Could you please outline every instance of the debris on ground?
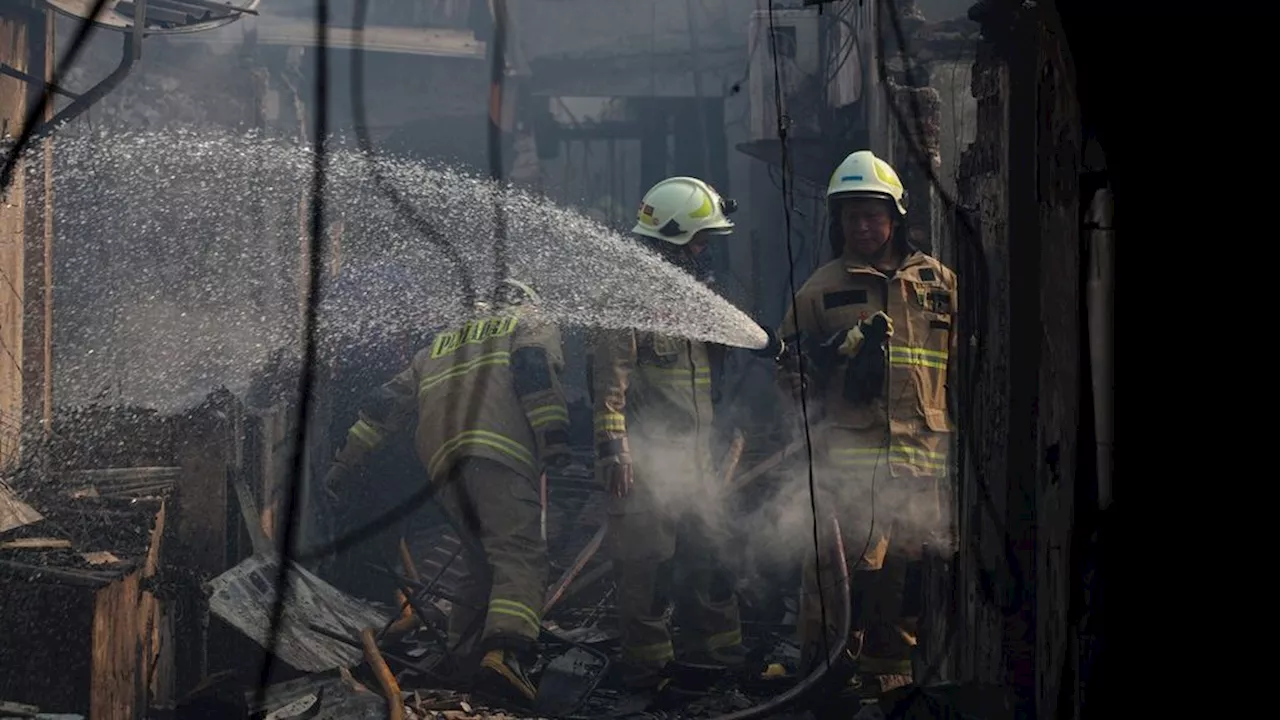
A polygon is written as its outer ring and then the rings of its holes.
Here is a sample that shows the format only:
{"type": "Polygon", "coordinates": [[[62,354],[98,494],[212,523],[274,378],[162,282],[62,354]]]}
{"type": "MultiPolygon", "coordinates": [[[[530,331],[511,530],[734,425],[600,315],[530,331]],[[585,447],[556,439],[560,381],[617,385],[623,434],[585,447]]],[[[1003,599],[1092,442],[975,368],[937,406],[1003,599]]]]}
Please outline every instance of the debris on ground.
{"type": "MultiPolygon", "coordinates": [[[[368,604],[348,596],[305,569],[291,563],[288,575],[287,599],[274,645],[277,656],[291,667],[307,672],[321,672],[359,662],[362,654],[348,642],[343,642],[311,629],[317,626],[339,636],[352,638],[366,627],[383,627],[387,622],[387,616],[368,604]]],[[[279,558],[252,556],[210,582],[210,612],[265,648],[270,634],[272,607],[276,600],[276,585],[279,574],[279,558]]]]}
{"type": "Polygon", "coordinates": [[[38,706],[6,701],[0,701],[0,720],[84,720],[84,716],[76,714],[43,713],[38,706]]]}

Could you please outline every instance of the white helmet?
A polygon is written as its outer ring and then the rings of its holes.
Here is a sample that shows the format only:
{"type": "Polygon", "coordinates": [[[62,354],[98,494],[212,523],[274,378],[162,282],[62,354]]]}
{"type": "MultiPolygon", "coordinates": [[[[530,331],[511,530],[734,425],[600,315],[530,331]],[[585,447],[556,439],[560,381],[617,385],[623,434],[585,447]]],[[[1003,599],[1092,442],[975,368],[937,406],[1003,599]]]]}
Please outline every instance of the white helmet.
{"type": "Polygon", "coordinates": [[[494,289],[492,299],[478,299],[474,306],[477,312],[504,312],[523,307],[536,307],[540,302],[540,296],[530,285],[514,278],[503,278],[494,289]]]}
{"type": "Polygon", "coordinates": [[[838,198],[862,196],[876,197],[892,201],[901,217],[906,217],[906,195],[904,187],[896,171],[886,162],[878,158],[868,149],[849,154],[833,173],[829,181],[827,196],[829,203],[838,198]]]}
{"type": "Polygon", "coordinates": [[[697,233],[706,231],[726,235],[734,229],[734,223],[725,216],[737,210],[734,200],[725,200],[707,183],[694,177],[670,177],[654,185],[644,196],[632,232],[664,241],[679,246],[687,245],[697,233]]]}

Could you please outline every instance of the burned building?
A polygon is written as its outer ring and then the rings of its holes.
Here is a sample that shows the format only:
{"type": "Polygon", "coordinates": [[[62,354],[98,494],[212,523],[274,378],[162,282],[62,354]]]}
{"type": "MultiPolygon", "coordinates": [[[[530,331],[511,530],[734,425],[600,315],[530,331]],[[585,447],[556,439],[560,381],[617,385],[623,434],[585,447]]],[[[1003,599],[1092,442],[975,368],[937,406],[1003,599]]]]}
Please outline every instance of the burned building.
{"type": "MultiPolygon", "coordinates": [[[[1102,549],[1080,539],[1110,499],[1110,269],[1113,204],[1097,142],[1085,139],[1077,76],[1055,3],[981,3],[972,10],[939,0],[919,3],[543,0],[330,3],[323,48],[310,1],[244,3],[233,11],[198,1],[119,3],[78,64],[60,70],[49,120],[85,96],[87,109],[29,148],[0,205],[0,450],[6,473],[0,488],[0,713],[74,712],[98,718],[206,712],[460,717],[490,712],[446,671],[440,636],[460,575],[462,540],[430,503],[411,510],[424,476],[407,440],[368,468],[345,522],[370,528],[338,552],[316,485],[356,417],[357,401],[404,366],[436,328],[409,322],[316,359],[307,417],[297,417],[309,307],[321,295],[391,313],[413,286],[442,281],[404,260],[409,230],[371,215],[361,193],[383,181],[334,160],[330,186],[352,194],[315,216],[310,152],[322,141],[335,157],[399,157],[405,180],[497,177],[582,221],[626,234],[644,190],[668,175],[696,175],[741,203],[735,236],[715,246],[715,292],[760,327],[776,328],[797,286],[833,254],[824,192],[832,167],[852,150],[871,149],[897,167],[910,198],[906,220],[912,242],[959,272],[964,338],[949,527],[955,542],[930,554],[923,579],[928,618],[918,640],[915,679],[931,703],[970,704],[969,714],[1087,715],[1076,695],[1101,644],[1076,570],[1097,567],[1102,549]],[[236,164],[198,177],[154,146],[127,163],[105,148],[169,141],[169,154],[199,155],[203,136],[227,141],[202,162],[236,164]],[[282,541],[294,511],[298,521],[283,621],[271,632],[282,541]],[[146,32],[132,33],[132,15],[151,7],[146,32]],[[269,692],[258,686],[270,657],[269,692]]],[[[608,671],[617,653],[611,558],[602,548],[609,502],[595,474],[586,328],[565,329],[574,458],[539,487],[552,572],[543,611],[542,715],[645,713],[642,700],[618,689],[608,671]]],[[[821,674],[800,677],[794,638],[799,566],[777,547],[804,544],[745,523],[732,540],[752,660],[769,671],[747,679],[683,664],[686,716],[739,716],[818,702],[821,674]]],[[[748,510],[782,501],[805,464],[802,436],[783,421],[771,363],[731,348],[716,364],[718,455],[731,501],[748,510]]],[[[0,2],[0,92],[7,135],[16,136],[53,73],[55,50],[74,42],[82,2],[0,2]]]]}

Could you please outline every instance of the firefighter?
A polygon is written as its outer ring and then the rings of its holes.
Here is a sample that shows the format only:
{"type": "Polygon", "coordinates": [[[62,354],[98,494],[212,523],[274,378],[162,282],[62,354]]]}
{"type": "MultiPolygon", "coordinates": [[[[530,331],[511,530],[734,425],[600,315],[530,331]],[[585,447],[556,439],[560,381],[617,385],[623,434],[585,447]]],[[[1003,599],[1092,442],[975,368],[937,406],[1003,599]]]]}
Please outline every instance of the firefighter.
{"type": "MultiPolygon", "coordinates": [[[[712,419],[712,382],[708,343],[644,331],[600,331],[593,348],[592,374],[598,470],[612,497],[609,512],[609,544],[617,573],[617,604],[622,634],[623,680],[631,689],[661,692],[668,684],[663,670],[675,655],[665,616],[669,604],[674,601],[688,661],[739,669],[745,661],[737,600],[731,580],[716,559],[705,520],[698,512],[681,512],[675,507],[690,502],[715,502],[711,453],[712,419]],[[681,487],[681,501],[671,497],[681,487]]],[[[726,216],[737,208],[701,179],[674,176],[656,184],[644,196],[633,231],[638,241],[704,282],[709,275],[708,237],[731,234],[734,225],[726,216]]]]}
{"type": "Polygon", "coordinates": [[[473,552],[459,602],[453,605],[448,629],[450,654],[466,668],[479,655],[476,689],[526,706],[537,697],[526,670],[535,662],[548,569],[546,545],[540,531],[539,477],[546,467],[561,467],[569,462],[568,417],[560,376],[564,362],[558,328],[539,317],[536,292],[522,282],[507,280],[500,284],[495,302],[480,304],[481,313],[461,326],[433,334],[428,346],[416,354],[409,367],[373,393],[363,406],[324,482],[327,489],[338,488],[367,454],[383,446],[390,435],[416,422],[415,448],[435,488],[434,495],[473,552]]]}
{"type": "MultiPolygon", "coordinates": [[[[921,550],[941,521],[940,490],[948,468],[949,424],[948,379],[954,365],[957,280],[954,272],[907,242],[905,189],[891,165],[864,150],[850,154],[832,173],[827,192],[831,241],[838,258],[820,267],[800,289],[779,330],[791,348],[807,349],[811,362],[802,369],[797,362],[805,356],[789,353],[781,372],[790,395],[803,391],[822,431],[816,449],[819,507],[836,508],[841,522],[854,597],[853,634],[849,642],[850,678],[860,697],[871,697],[911,682],[911,651],[916,642],[919,591],[907,587],[908,574],[918,578],[921,550]]],[[[842,568],[818,567],[815,552],[804,567],[800,633],[806,663],[823,661],[822,618],[824,608],[830,635],[839,617],[833,604],[842,568]],[[819,576],[825,604],[819,603],[819,576]]]]}

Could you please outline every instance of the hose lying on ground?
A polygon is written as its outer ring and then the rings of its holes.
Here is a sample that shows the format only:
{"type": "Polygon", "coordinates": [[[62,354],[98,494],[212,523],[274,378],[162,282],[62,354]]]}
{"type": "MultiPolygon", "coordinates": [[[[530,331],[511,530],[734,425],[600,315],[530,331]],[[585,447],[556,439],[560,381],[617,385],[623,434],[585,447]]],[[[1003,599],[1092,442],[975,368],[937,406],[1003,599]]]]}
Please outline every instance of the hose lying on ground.
{"type": "Polygon", "coordinates": [[[777,712],[787,705],[798,700],[818,687],[833,666],[837,665],[846,651],[852,623],[852,608],[850,578],[843,541],[838,520],[833,516],[831,520],[834,540],[833,547],[837,562],[835,566],[840,572],[841,618],[839,634],[829,653],[828,661],[819,665],[811,674],[787,691],[764,703],[729,714],[716,716],[711,720],[752,720],[777,712]]]}
{"type": "Polygon", "coordinates": [[[405,720],[405,711],[402,694],[395,677],[377,647],[374,628],[369,628],[360,633],[360,638],[366,660],[377,679],[380,687],[388,703],[389,720],[405,720]]]}

